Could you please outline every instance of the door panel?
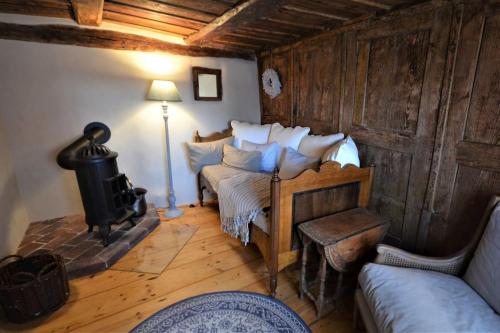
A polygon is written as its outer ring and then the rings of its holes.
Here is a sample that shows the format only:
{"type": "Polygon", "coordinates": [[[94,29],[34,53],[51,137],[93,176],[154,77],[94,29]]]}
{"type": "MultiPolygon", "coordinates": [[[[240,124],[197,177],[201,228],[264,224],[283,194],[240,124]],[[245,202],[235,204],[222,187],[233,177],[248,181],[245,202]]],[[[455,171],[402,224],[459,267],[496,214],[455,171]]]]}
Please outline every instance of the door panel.
{"type": "Polygon", "coordinates": [[[500,192],[500,11],[476,3],[467,3],[463,12],[462,27],[458,43],[457,58],[447,112],[448,118],[443,129],[445,134],[440,144],[443,149],[435,151],[435,159],[440,158],[439,166],[435,171],[435,181],[429,183],[429,192],[433,199],[429,208],[432,214],[431,222],[428,231],[427,243],[425,244],[426,252],[444,255],[452,253],[462,248],[470,241],[491,196],[500,192]]]}
{"type": "Polygon", "coordinates": [[[363,120],[360,126],[369,128],[407,134],[415,134],[421,94],[429,43],[429,30],[425,30],[407,34],[392,36],[376,39],[370,42],[362,40],[362,43],[369,43],[369,62],[366,83],[366,94],[362,109],[355,111],[363,114],[359,117],[363,120]]]}
{"type": "Polygon", "coordinates": [[[329,134],[339,132],[339,117],[341,104],[342,52],[342,39],[340,34],[320,41],[316,40],[300,44],[295,50],[294,58],[295,100],[294,124],[310,127],[313,133],[318,134],[329,134]]]}
{"type": "Polygon", "coordinates": [[[407,18],[397,18],[377,23],[362,30],[348,34],[347,65],[344,112],[352,114],[344,115],[344,127],[360,145],[362,164],[374,163],[376,167],[371,206],[381,213],[391,217],[390,237],[401,240],[401,245],[408,249],[414,249],[417,241],[416,237],[425,195],[430,168],[439,108],[439,94],[443,79],[452,11],[451,7],[446,6],[432,12],[424,12],[412,17],[407,25],[402,24],[407,18]]]}

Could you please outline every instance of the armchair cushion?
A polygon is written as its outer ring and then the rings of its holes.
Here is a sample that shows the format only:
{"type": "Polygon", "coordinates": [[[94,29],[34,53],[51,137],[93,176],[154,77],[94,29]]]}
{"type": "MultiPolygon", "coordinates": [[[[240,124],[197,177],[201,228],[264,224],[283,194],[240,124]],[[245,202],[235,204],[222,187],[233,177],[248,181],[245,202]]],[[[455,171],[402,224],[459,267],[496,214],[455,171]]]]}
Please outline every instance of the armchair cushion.
{"type": "Polygon", "coordinates": [[[366,264],[359,275],[360,286],[379,332],[498,332],[500,325],[500,318],[486,302],[463,280],[452,275],[437,272],[375,264],[366,264]]]}
{"type": "Polygon", "coordinates": [[[497,313],[500,313],[500,204],[497,205],[492,214],[484,232],[481,240],[475,252],[472,260],[468,268],[464,277],[465,281],[493,307],[497,313]]]}

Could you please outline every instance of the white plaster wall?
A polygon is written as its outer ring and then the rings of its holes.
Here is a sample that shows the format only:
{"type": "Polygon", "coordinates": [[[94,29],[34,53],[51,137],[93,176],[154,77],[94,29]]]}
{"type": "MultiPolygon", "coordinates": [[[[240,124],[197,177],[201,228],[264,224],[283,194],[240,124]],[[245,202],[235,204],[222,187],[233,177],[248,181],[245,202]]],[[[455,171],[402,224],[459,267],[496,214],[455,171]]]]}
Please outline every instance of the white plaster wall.
{"type": "Polygon", "coordinates": [[[112,129],[112,138],[106,145],[119,153],[118,162],[120,171],[126,173],[135,184],[149,189],[148,198],[158,206],[166,206],[166,175],[164,131],[160,102],[145,101],[144,97],[152,79],[167,79],[175,82],[183,99],[182,103],[170,103],[170,111],[174,184],[179,205],[196,202],[195,175],[190,171],[184,143],[191,140],[196,129],[205,134],[225,128],[230,120],[235,119],[253,122],[260,122],[260,112],[256,62],[223,58],[195,58],[158,53],[122,51],[0,40],[0,114],[12,154],[21,196],[25,202],[29,218],[33,221],[81,212],[82,208],[77,183],[73,172],[60,169],[54,160],[58,152],[82,133],[83,128],[88,122],[99,121],[106,123],[112,129]],[[192,65],[222,69],[223,102],[194,102],[191,72],[192,65]]]}
{"type": "Polygon", "coordinates": [[[4,128],[0,121],[0,213],[0,258],[15,252],[19,243],[20,243],[28,226],[29,222],[25,206],[21,199],[17,183],[16,176],[13,169],[11,154],[6,141],[4,128]]]}

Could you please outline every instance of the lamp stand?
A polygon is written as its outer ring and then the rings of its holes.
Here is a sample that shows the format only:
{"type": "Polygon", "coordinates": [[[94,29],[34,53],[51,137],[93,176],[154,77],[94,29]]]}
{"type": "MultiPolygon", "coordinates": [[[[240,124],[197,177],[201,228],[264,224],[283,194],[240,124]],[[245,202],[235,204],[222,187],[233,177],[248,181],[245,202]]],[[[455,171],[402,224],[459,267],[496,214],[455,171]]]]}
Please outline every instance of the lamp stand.
{"type": "Polygon", "coordinates": [[[168,106],[165,100],[162,104],[164,122],[165,126],[166,142],[166,152],[168,171],[169,191],[168,195],[168,199],[169,207],[165,210],[164,217],[171,219],[181,216],[184,212],[176,207],[176,198],[174,192],[172,176],[171,158],[170,147],[169,133],[168,122],[168,106]]]}

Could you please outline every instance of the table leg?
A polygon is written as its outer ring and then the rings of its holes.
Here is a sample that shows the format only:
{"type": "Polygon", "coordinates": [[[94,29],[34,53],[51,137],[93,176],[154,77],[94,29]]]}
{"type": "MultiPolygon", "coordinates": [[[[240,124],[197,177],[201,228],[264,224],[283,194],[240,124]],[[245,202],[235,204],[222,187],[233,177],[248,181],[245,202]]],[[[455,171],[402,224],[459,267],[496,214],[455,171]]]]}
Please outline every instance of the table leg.
{"type": "Polygon", "coordinates": [[[343,272],[338,272],[338,276],[336,289],[335,294],[335,300],[336,308],[340,307],[339,306],[340,297],[342,284],[343,282],[343,272]]]}
{"type": "Polygon", "coordinates": [[[319,274],[320,278],[320,285],[317,303],[317,318],[320,318],[322,314],[324,299],[326,275],[327,271],[327,263],[326,258],[323,252],[324,251],[320,251],[321,257],[319,274]]]}
{"type": "Polygon", "coordinates": [[[310,239],[308,238],[304,235],[303,242],[302,262],[301,263],[301,274],[299,290],[300,292],[299,296],[302,300],[305,292],[307,288],[307,283],[306,278],[307,272],[306,267],[307,269],[308,251],[309,247],[311,243],[310,239]]]}

